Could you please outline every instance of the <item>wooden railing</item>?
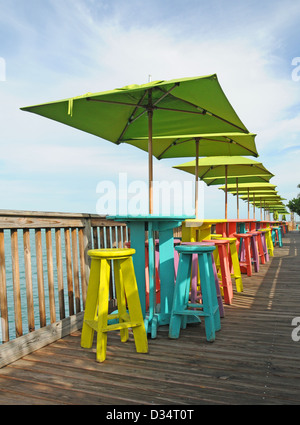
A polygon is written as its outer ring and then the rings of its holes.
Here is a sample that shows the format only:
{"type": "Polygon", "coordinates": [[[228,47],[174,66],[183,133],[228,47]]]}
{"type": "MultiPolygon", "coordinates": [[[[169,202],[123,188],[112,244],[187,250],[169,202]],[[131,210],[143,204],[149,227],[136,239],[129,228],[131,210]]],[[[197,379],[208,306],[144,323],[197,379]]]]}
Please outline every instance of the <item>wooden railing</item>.
{"type": "MultiPolygon", "coordinates": [[[[37,341],[42,346],[64,335],[81,326],[86,297],[87,285],[89,277],[89,258],[86,251],[93,248],[122,247],[128,240],[128,231],[125,224],[109,221],[98,215],[14,211],[0,210],[0,367],[31,350],[37,341]],[[13,344],[16,350],[10,349],[13,344]],[[16,356],[11,352],[16,351],[16,356]]],[[[114,288],[111,284],[110,293],[110,305],[112,309],[115,305],[114,288]]]]}

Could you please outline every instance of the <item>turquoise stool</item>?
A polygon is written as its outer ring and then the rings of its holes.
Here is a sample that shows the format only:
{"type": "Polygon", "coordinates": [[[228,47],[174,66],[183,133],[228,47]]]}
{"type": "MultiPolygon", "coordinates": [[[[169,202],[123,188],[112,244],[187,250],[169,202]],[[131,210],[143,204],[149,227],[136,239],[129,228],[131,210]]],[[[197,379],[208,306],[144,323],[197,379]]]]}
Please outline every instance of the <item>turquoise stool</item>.
{"type": "Polygon", "coordinates": [[[215,250],[215,246],[181,245],[175,248],[180,254],[172,308],[169,327],[169,338],[175,339],[179,338],[180,331],[181,327],[185,327],[186,320],[189,316],[204,317],[206,337],[207,341],[212,342],[215,340],[215,332],[221,329],[220,315],[212,263],[211,253],[215,250]],[[194,254],[198,254],[198,261],[199,265],[202,299],[202,303],[189,303],[189,298],[191,275],[192,260],[194,254]]]}
{"type": "Polygon", "coordinates": [[[282,231],[281,227],[278,226],[274,227],[276,226],[272,227],[272,236],[273,244],[275,247],[277,243],[280,247],[282,247],[282,231]]]}

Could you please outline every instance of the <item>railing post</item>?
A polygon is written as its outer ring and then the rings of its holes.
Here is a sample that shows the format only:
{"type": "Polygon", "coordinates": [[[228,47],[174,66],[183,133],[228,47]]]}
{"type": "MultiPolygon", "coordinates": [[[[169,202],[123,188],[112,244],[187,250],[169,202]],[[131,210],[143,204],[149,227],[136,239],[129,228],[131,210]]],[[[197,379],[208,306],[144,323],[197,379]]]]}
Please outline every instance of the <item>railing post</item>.
{"type": "Polygon", "coordinates": [[[83,219],[84,228],[83,229],[83,243],[85,267],[86,284],[86,290],[88,284],[90,272],[90,259],[88,255],[88,250],[92,249],[91,225],[91,217],[83,219]]]}

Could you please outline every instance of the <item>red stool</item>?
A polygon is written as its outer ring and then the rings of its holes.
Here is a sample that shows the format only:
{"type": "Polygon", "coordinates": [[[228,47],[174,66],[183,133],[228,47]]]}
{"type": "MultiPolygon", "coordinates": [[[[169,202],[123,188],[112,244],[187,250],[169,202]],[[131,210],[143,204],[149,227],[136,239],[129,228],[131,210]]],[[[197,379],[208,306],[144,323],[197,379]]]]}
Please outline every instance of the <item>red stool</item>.
{"type": "Polygon", "coordinates": [[[237,248],[240,253],[240,265],[241,273],[245,273],[249,276],[252,276],[252,267],[251,246],[251,241],[252,235],[248,233],[234,233],[234,235],[233,236],[237,238],[237,242],[239,246],[239,248],[237,245],[237,248]]]}
{"type": "MultiPolygon", "coordinates": [[[[221,276],[221,281],[219,281],[220,287],[223,293],[224,299],[225,304],[232,304],[233,294],[233,290],[231,276],[230,265],[230,261],[228,252],[229,240],[217,240],[216,238],[213,242],[217,249],[214,254],[219,256],[219,263],[215,257],[216,268],[219,268],[221,276]]],[[[206,240],[202,240],[200,244],[205,244],[206,240]]],[[[207,241],[208,244],[211,244],[211,241],[207,241]]]]}
{"type": "Polygon", "coordinates": [[[266,263],[265,252],[264,250],[262,238],[263,236],[261,232],[255,232],[257,237],[258,253],[261,264],[265,264],[266,263]]]}

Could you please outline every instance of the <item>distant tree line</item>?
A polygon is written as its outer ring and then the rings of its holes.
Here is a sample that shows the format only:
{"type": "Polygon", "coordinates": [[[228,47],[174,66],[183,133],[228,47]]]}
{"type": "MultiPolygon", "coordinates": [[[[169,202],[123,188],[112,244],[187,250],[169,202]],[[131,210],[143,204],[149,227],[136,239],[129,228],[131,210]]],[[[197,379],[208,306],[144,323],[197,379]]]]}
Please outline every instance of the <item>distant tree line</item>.
{"type": "MultiPolygon", "coordinates": [[[[298,194],[297,198],[293,198],[292,201],[291,199],[287,205],[291,212],[293,212],[299,215],[300,217],[300,194],[298,194]]],[[[297,187],[300,188],[300,184],[299,183],[297,187]]]]}

